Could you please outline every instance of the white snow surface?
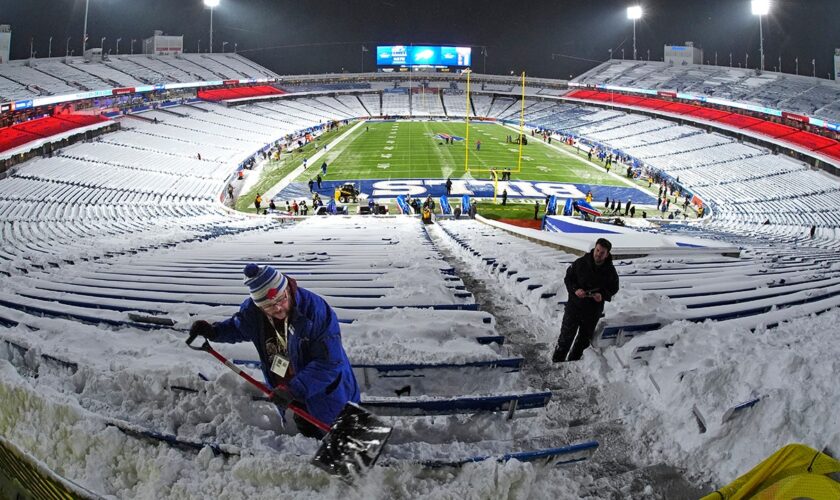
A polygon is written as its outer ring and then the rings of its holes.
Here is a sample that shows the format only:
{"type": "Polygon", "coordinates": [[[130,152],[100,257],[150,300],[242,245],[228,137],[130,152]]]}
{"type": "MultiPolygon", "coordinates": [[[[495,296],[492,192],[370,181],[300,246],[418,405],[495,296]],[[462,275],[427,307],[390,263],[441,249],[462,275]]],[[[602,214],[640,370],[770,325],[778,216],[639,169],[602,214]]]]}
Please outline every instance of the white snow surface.
{"type": "MultiPolygon", "coordinates": [[[[519,462],[483,462],[434,472],[413,463],[418,460],[510,451],[536,443],[560,445],[578,440],[561,424],[562,402],[551,402],[546,409],[522,414],[510,422],[498,415],[391,418],[396,429],[383,463],[351,486],[324,474],[308,463],[318,444],[283,427],[272,405],[251,401],[253,393],[239,378],[205,354],[185,348],[183,331],[92,326],[69,320],[31,317],[24,324],[0,330],[1,338],[29,348],[25,355],[5,342],[0,343],[0,433],[54,470],[97,494],[110,498],[273,498],[281,495],[300,498],[348,496],[352,498],[597,498],[605,480],[587,475],[586,463],[569,469],[519,462]],[[242,456],[216,457],[208,447],[197,453],[137,439],[107,425],[108,419],[120,419],[187,439],[212,441],[242,456]],[[76,374],[44,360],[41,354],[80,364],[76,374]],[[169,388],[174,385],[198,388],[199,393],[180,393],[169,388]],[[198,371],[211,381],[198,382],[198,371]]],[[[696,484],[728,482],[785,443],[797,440],[818,448],[840,449],[835,374],[840,368],[835,343],[840,311],[833,310],[822,315],[795,319],[771,329],[751,330],[709,322],[698,324],[679,321],[635,338],[622,346],[587,351],[584,360],[574,365],[573,380],[585,380],[599,389],[601,400],[590,404],[606,417],[617,417],[630,437],[628,453],[640,464],[666,463],[685,470],[696,484]],[[762,397],[755,407],[725,424],[720,421],[727,408],[756,396],[762,397]],[[656,348],[645,362],[631,359],[636,346],[674,344],[656,348]],[[692,410],[695,406],[705,419],[708,430],[700,435],[692,410]]],[[[380,309],[359,313],[354,323],[341,325],[348,354],[368,362],[462,361],[503,356],[499,348],[475,344],[470,337],[504,332],[480,320],[479,313],[414,309],[380,309]]],[[[313,219],[285,231],[284,238],[328,231],[347,242],[349,234],[379,238],[385,227],[390,238],[410,243],[396,245],[389,265],[405,266],[398,287],[414,286],[415,294],[441,295],[440,275],[430,271],[446,262],[430,259],[430,248],[420,245],[418,221],[403,217],[374,222],[360,218],[313,219]],[[354,224],[353,231],[342,232],[341,225],[354,224]]],[[[505,314],[518,314],[533,343],[544,346],[528,363],[543,366],[542,382],[562,399],[563,380],[545,360],[562,314],[537,301],[515,281],[487,276],[488,290],[511,308],[505,314]]],[[[171,249],[53,272],[49,276],[82,276],[87,268],[100,271],[142,264],[151,268],[189,258],[229,257],[249,247],[253,258],[278,235],[224,236],[218,242],[192,243],[171,249]]],[[[573,258],[483,226],[499,247],[525,245],[510,254],[524,267],[544,268],[543,281],[563,300],[562,272],[573,258]]],[[[652,292],[642,292],[629,282],[608,309],[608,317],[652,308],[666,313],[682,307],[652,292]]],[[[175,304],[168,311],[183,328],[190,312],[214,310],[175,304]]],[[[486,386],[482,390],[543,389],[527,381],[486,386]]],[[[438,246],[455,252],[456,246],[433,226],[431,235],[438,246]]],[[[252,345],[218,346],[225,354],[247,356],[252,345]]],[[[487,264],[464,253],[463,260],[471,259],[476,277],[487,264]]],[[[283,248],[290,255],[304,255],[309,247],[283,248]]],[[[16,290],[21,285],[4,278],[5,289],[16,290]]],[[[641,261],[632,264],[641,270],[656,268],[641,261]]],[[[380,268],[375,260],[354,267],[380,268]]],[[[442,385],[459,383],[450,376],[440,379],[442,385]]]]}
{"type": "MultiPolygon", "coordinates": [[[[725,484],[789,441],[840,452],[840,401],[834,376],[840,369],[835,289],[840,265],[828,241],[783,240],[778,244],[721,241],[745,248],[741,258],[653,258],[615,261],[622,278],[621,292],[606,306],[604,324],[625,326],[657,320],[663,327],[634,337],[624,344],[588,349],[582,361],[558,366],[549,362],[567,294],[562,278],[575,257],[473,221],[443,221],[425,229],[411,217],[314,217],[295,225],[233,215],[206,201],[222,187],[197,180],[194,189],[203,189],[202,205],[189,205],[180,188],[160,198],[138,191],[99,201],[105,190],[67,188],[66,197],[41,206],[18,197],[2,223],[4,245],[0,249],[0,318],[19,324],[0,328],[0,435],[58,474],[105,498],[635,498],[681,498],[638,472],[661,463],[682,471],[694,487],[725,484]],[[352,363],[458,363],[524,357],[521,373],[443,370],[411,383],[417,399],[552,390],[552,399],[545,408],[518,412],[511,421],[503,414],[384,417],[396,429],[379,465],[349,486],[309,464],[318,442],[298,435],[290,418],[285,428],[273,405],[251,399],[257,393],[213,358],[185,347],[185,331],[194,319],[220,320],[234,313],[248,291],[242,284],[242,266],[250,260],[273,263],[325,298],[341,320],[343,343],[352,363]],[[601,446],[590,461],[564,468],[538,463],[487,461],[435,471],[416,462],[489,455],[583,442],[597,438],[601,446]],[[209,446],[197,452],[134,437],[108,423],[117,421],[199,442],[213,442],[234,456],[215,456],[209,446]],[[175,327],[150,330],[108,322],[128,322],[127,311],[162,314],[176,321],[175,327]],[[760,293],[769,311],[722,321],[688,322],[699,314],[736,313],[760,293]],[[729,407],[758,397],[758,404],[723,423],[729,407]],[[478,344],[475,336],[505,335],[505,346],[478,344]],[[481,311],[439,310],[428,306],[471,306],[479,302],[481,311]],[[221,227],[232,234],[191,240],[221,227]],[[807,301],[806,305],[784,305],[787,296],[807,301]],[[656,347],[639,360],[636,348],[656,347]],[[706,432],[698,431],[697,415],[705,422],[706,432]],[[706,305],[724,297],[732,303],[706,305]],[[54,359],[79,366],[75,371],[54,359]]],[[[405,382],[374,378],[362,387],[363,397],[383,399],[405,382]]],[[[253,345],[217,345],[227,357],[255,359],[253,345]]],[[[248,149],[216,134],[212,140],[245,158],[248,149]]],[[[21,190],[22,180],[0,180],[7,197],[21,190]]]]}

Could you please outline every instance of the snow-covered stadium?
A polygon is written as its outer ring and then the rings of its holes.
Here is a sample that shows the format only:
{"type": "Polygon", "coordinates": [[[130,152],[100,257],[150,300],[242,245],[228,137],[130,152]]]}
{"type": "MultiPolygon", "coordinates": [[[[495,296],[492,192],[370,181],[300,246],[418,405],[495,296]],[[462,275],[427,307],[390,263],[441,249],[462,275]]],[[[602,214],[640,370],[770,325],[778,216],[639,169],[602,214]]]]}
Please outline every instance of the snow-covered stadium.
{"type": "MultiPolygon", "coordinates": [[[[173,53],[103,54],[24,59],[0,63],[0,463],[0,493],[11,498],[314,498],[698,498],[727,484],[790,442],[840,457],[837,325],[840,320],[840,84],[815,77],[711,65],[612,59],[571,80],[468,73],[428,71],[280,75],[237,53],[186,53],[182,47],[173,53]],[[434,224],[425,224],[402,201],[383,216],[337,200],[314,216],[285,212],[282,204],[300,194],[299,178],[317,170],[326,154],[347,148],[368,125],[414,122],[464,123],[466,118],[527,135],[601,173],[604,166],[585,152],[602,151],[622,159],[614,178],[634,195],[651,218],[546,215],[542,230],[491,219],[436,211],[434,224]],[[361,404],[394,429],[375,467],[348,483],[310,464],[320,442],[304,436],[253,388],[217,360],[184,344],[192,321],[227,319],[248,295],[241,270],[250,262],[273,265],[328,301],[338,316],[344,346],[362,391],[361,404]],[[551,362],[568,294],[563,281],[568,266],[603,236],[610,238],[621,287],[600,318],[592,344],[578,362],[551,362]],[[279,208],[253,212],[238,211],[235,201],[263,181],[274,152],[293,158],[263,196],[279,208]],[[669,219],[659,197],[686,208],[669,219]]],[[[559,208],[580,185],[518,176],[515,181],[484,182],[530,203],[548,198],[559,208]]],[[[213,348],[258,379],[260,362],[253,344],[216,344],[213,348]]],[[[362,185],[360,197],[388,204],[422,184],[393,183],[388,190],[362,185]]],[[[455,168],[459,198],[491,198],[470,187],[479,181],[455,168]]],[[[364,178],[327,177],[330,187],[364,178]]]]}

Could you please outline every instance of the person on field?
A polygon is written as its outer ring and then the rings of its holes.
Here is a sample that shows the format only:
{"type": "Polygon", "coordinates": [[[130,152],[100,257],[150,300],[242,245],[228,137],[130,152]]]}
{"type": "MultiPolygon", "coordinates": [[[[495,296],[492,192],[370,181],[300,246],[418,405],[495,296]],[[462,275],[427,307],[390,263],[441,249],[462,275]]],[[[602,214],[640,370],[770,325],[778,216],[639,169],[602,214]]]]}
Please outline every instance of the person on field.
{"type": "Polygon", "coordinates": [[[552,362],[572,361],[580,359],[584,351],[589,344],[604,307],[604,302],[609,301],[619,291],[619,279],[610,254],[612,244],[604,238],[599,238],[593,250],[576,260],[567,270],[564,281],[568,294],[559,337],[552,358],[552,362]]]}
{"type": "MultiPolygon", "coordinates": [[[[242,302],[238,312],[226,320],[212,324],[204,320],[194,321],[189,334],[202,336],[211,342],[225,343],[252,342],[258,351],[264,377],[273,389],[271,400],[283,411],[294,401],[310,414],[328,425],[332,424],[347,403],[360,401],[360,390],[341,341],[341,333],[336,314],[322,297],[297,285],[296,281],[268,265],[262,266],[251,263],[244,268],[245,284],[249,288],[250,296],[242,302]]],[[[321,438],[324,434],[320,429],[296,415],[294,419],[299,431],[305,436],[321,438]]]]}

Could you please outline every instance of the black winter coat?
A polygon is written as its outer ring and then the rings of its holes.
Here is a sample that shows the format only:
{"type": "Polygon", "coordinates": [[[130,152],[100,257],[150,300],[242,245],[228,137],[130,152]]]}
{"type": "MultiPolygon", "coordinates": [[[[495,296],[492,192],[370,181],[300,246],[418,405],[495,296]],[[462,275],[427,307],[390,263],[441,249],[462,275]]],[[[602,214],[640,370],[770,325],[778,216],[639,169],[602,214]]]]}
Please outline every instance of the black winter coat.
{"type": "Polygon", "coordinates": [[[612,257],[608,256],[603,265],[597,266],[594,260],[594,249],[587,254],[576,260],[567,270],[564,282],[568,292],[568,299],[567,306],[582,310],[599,312],[603,310],[604,302],[609,301],[619,291],[619,279],[615,268],[612,262],[612,257]],[[591,293],[597,292],[602,294],[603,301],[599,303],[590,297],[578,298],[575,294],[576,289],[582,289],[591,293]]]}

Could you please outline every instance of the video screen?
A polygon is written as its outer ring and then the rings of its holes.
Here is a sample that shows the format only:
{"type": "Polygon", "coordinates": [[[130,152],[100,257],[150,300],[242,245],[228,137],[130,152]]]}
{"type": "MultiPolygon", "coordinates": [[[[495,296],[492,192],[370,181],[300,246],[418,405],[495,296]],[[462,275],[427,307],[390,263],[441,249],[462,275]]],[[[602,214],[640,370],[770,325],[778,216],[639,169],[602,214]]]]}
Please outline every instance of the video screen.
{"type": "Polygon", "coordinates": [[[444,67],[466,67],[471,65],[471,47],[420,46],[377,46],[377,66],[421,66],[444,67]]]}

